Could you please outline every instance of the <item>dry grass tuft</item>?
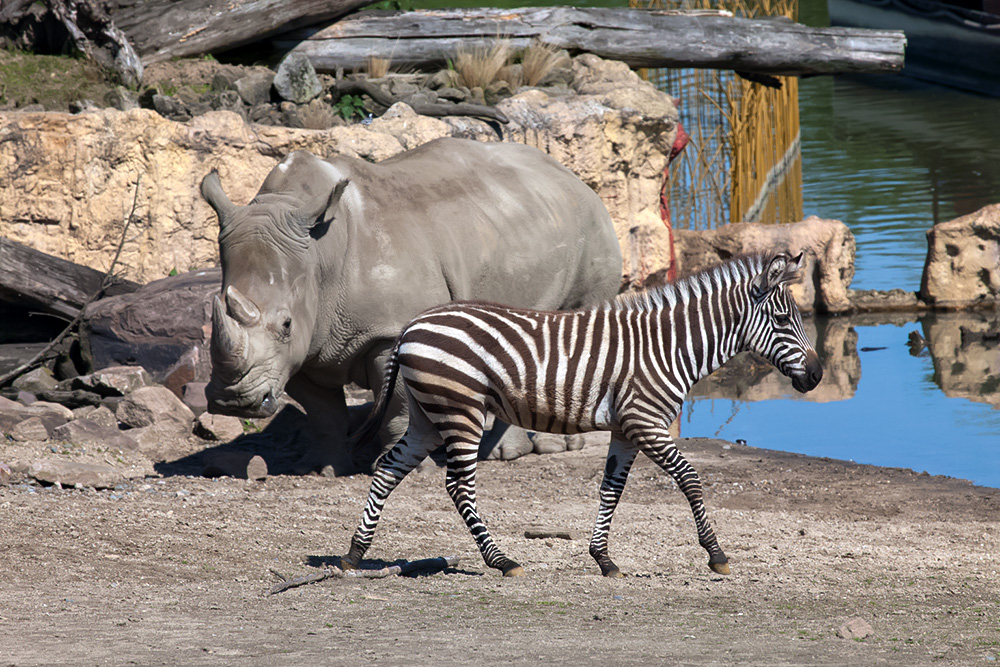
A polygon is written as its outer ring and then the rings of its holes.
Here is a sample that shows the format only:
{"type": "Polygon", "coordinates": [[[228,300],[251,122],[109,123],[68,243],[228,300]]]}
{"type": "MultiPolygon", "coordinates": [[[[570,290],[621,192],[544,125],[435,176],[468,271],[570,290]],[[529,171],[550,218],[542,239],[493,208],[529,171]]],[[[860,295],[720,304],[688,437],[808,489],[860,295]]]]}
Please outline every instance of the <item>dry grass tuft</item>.
{"type": "Polygon", "coordinates": [[[367,74],[369,78],[383,78],[388,74],[391,64],[391,58],[384,58],[373,56],[369,56],[366,64],[367,74]]]}
{"type": "Polygon", "coordinates": [[[552,45],[535,41],[524,51],[521,61],[521,76],[525,85],[532,86],[537,85],[556,68],[563,66],[570,61],[565,52],[552,45]]]}
{"type": "Polygon", "coordinates": [[[456,56],[454,67],[457,74],[459,83],[469,88],[480,87],[484,89],[491,83],[501,79],[513,57],[513,50],[508,39],[500,39],[495,41],[490,45],[480,45],[467,50],[461,47],[456,56]]]}
{"type": "Polygon", "coordinates": [[[337,114],[329,104],[319,99],[314,99],[301,108],[300,115],[304,129],[324,130],[328,129],[337,123],[337,114]]]}

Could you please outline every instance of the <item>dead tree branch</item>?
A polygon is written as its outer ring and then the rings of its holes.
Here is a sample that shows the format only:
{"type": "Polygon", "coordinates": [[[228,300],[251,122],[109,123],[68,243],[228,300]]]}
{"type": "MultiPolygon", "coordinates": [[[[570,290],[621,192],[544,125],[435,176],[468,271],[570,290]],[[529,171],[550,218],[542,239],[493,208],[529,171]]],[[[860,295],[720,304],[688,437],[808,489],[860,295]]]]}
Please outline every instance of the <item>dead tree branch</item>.
{"type": "Polygon", "coordinates": [[[120,239],[110,265],[105,274],[98,289],[84,302],[75,316],[59,335],[55,338],[32,358],[17,368],[0,378],[0,386],[3,386],[13,379],[33,368],[45,359],[80,323],[89,304],[101,297],[114,281],[114,272],[127,237],[127,233],[135,215],[141,181],[141,175],[137,180],[131,209],[124,223],[120,239]]]}
{"type": "Polygon", "coordinates": [[[381,578],[398,575],[403,576],[419,573],[432,574],[457,565],[460,559],[457,555],[418,560],[374,570],[344,570],[338,567],[329,567],[315,573],[294,578],[289,578],[273,569],[269,569],[271,573],[278,577],[281,581],[270,588],[267,595],[273,595],[289,589],[334,578],[381,578]]]}

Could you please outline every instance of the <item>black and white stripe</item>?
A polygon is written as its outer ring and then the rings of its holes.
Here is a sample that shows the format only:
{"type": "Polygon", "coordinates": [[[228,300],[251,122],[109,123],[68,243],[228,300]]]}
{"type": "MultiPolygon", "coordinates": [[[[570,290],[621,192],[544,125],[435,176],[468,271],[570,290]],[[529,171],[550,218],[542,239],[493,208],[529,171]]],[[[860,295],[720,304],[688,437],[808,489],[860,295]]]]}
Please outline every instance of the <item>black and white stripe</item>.
{"type": "Polygon", "coordinates": [[[740,351],[755,350],[790,378],[798,391],[809,391],[822,379],[822,367],[803,329],[800,314],[785,285],[795,276],[801,259],[782,254],[772,257],[744,257],[671,285],[624,296],[594,309],[562,312],[537,312],[486,304],[456,302],[432,309],[415,318],[402,332],[388,366],[379,400],[359,437],[370,437],[378,427],[398,374],[402,376],[410,409],[409,431],[378,463],[364,513],[343,566],[355,567],[369,547],[385,501],[397,484],[432,451],[444,443],[447,453],[446,487],[477,543],[487,565],[514,576],[523,570],[498,549],[477,512],[475,489],[476,462],[487,413],[530,430],[564,433],[604,430],[612,434],[590,551],[606,577],[621,574],[608,555],[608,529],[637,452],[643,452],[675,480],[692,507],[700,544],[708,551],[710,568],[724,574],[730,569],[706,516],[700,478],[673,443],[668,431],[692,385],[740,351]]]}

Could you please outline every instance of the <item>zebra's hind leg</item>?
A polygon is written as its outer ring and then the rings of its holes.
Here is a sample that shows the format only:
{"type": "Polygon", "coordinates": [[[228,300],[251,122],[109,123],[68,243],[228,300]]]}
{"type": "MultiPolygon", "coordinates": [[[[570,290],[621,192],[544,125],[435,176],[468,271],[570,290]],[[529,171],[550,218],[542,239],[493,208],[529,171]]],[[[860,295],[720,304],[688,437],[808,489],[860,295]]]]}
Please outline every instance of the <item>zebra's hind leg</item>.
{"type": "Polygon", "coordinates": [[[629,472],[638,450],[631,442],[617,438],[613,438],[610,445],[604,475],[600,489],[600,505],[591,540],[589,552],[601,569],[603,575],[607,577],[619,577],[623,576],[620,570],[610,558],[608,554],[608,536],[613,515],[625,486],[629,472]]]}
{"type": "Polygon", "coordinates": [[[478,457],[479,443],[482,433],[482,424],[477,427],[478,436],[474,440],[470,439],[471,435],[467,429],[476,427],[469,423],[462,431],[462,435],[453,435],[446,438],[448,456],[447,463],[446,489],[476,542],[486,565],[502,572],[504,577],[524,576],[524,570],[519,564],[508,558],[495,544],[486,526],[478,514],[476,498],[476,465],[478,457]]]}
{"type": "Polygon", "coordinates": [[[708,521],[703,499],[703,488],[698,474],[677,448],[666,429],[643,433],[639,438],[641,450],[674,479],[687,499],[692,510],[700,544],[709,554],[709,568],[719,574],[728,575],[730,571],[728,559],[720,547],[714,532],[708,521]]]}
{"type": "MultiPolygon", "coordinates": [[[[341,558],[341,569],[356,569],[371,543],[386,500],[402,479],[426,458],[431,451],[441,444],[441,439],[436,430],[419,427],[411,417],[410,429],[402,439],[378,461],[373,477],[367,502],[361,521],[353,537],[349,553],[341,558]]],[[[413,415],[413,408],[411,404],[411,415],[413,415]]]]}

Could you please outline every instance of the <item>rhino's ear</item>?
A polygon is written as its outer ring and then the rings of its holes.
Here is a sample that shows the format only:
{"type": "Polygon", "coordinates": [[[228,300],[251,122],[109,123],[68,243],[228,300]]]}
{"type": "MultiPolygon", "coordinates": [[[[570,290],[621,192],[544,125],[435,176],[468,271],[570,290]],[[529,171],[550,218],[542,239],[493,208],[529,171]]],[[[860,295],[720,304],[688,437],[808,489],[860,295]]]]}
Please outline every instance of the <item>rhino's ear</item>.
{"type": "Polygon", "coordinates": [[[220,223],[235,207],[235,206],[223,190],[217,170],[213,170],[201,181],[201,192],[203,196],[216,212],[220,219],[220,223]]]}
{"type": "Polygon", "coordinates": [[[305,210],[303,216],[310,235],[317,239],[323,235],[329,227],[330,223],[335,219],[342,196],[350,183],[350,179],[343,179],[337,183],[326,198],[317,198],[312,208],[305,210]]]}

